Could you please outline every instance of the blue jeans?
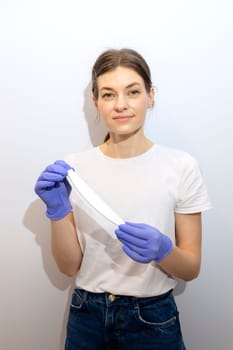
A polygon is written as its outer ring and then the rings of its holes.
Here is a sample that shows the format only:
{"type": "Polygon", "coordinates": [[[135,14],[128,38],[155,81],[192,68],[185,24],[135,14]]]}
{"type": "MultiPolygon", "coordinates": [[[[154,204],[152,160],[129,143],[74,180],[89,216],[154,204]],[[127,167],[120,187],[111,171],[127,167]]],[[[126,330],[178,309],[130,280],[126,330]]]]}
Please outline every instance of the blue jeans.
{"type": "Polygon", "coordinates": [[[69,317],[67,325],[67,334],[65,350],[153,350],[185,350],[181,332],[177,308],[173,295],[171,291],[159,297],[153,297],[141,298],[125,296],[116,296],[109,293],[92,293],[79,289],[75,289],[72,298],[69,317]]]}

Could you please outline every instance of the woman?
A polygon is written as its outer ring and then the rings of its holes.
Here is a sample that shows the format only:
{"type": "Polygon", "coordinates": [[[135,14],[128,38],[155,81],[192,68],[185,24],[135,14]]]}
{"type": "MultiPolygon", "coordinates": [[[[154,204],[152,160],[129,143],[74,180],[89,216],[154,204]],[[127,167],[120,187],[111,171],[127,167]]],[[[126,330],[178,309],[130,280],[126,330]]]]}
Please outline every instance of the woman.
{"type": "Polygon", "coordinates": [[[198,276],[201,262],[201,212],[210,208],[208,196],[196,161],[188,153],[155,144],[144,135],[143,127],[147,111],[154,104],[154,91],[151,80],[150,69],[142,56],[133,50],[124,49],[120,50],[109,50],[100,55],[94,65],[92,75],[93,100],[97,111],[103,120],[109,132],[104,143],[88,151],[70,155],[65,161],[57,161],[42,172],[35,186],[35,191],[45,203],[47,207],[46,216],[51,219],[52,242],[52,251],[60,271],[70,276],[75,276],[76,286],[72,298],[67,328],[66,350],[91,349],[180,350],[185,348],[182,337],[177,309],[172,292],[176,284],[176,278],[190,281],[198,276]],[[72,195],[72,205],[69,198],[71,190],[66,178],[67,172],[71,167],[125,220],[125,224],[116,227],[87,204],[83,198],[72,195]]]}

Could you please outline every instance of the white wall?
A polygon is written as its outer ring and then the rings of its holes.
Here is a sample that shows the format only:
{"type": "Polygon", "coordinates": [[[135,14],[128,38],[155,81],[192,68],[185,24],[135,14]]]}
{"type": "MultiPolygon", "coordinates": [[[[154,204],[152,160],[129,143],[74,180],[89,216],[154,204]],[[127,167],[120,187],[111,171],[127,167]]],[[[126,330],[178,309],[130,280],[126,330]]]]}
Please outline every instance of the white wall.
{"type": "Polygon", "coordinates": [[[95,114],[90,101],[90,72],[95,59],[102,51],[110,47],[133,47],[144,55],[151,67],[154,82],[158,89],[156,108],[148,117],[147,134],[156,142],[183,149],[193,154],[199,160],[215,210],[204,214],[203,257],[202,272],[198,279],[185,285],[181,284],[176,293],[181,315],[184,335],[188,350],[231,350],[233,346],[233,315],[232,311],[233,221],[232,209],[233,147],[232,99],[233,77],[232,4],[231,0],[213,1],[198,0],[194,1],[159,0],[143,1],[84,1],[81,6],[79,1],[43,0],[39,1],[1,0],[0,5],[0,68],[1,158],[1,233],[0,256],[1,260],[0,317],[0,347],[5,350],[39,350],[43,349],[62,350],[69,297],[73,281],[58,272],[50,252],[49,224],[43,215],[44,207],[35,195],[33,189],[37,176],[46,165],[70,152],[86,149],[101,140],[103,133],[95,121],[95,114]],[[96,126],[98,134],[92,134],[96,126]]]}

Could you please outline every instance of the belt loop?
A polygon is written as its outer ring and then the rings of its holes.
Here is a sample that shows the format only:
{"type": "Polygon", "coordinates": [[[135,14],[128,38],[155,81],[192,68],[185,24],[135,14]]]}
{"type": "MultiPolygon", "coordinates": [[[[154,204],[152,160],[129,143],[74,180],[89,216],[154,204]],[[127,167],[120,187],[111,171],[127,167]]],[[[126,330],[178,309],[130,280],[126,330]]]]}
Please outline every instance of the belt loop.
{"type": "Polygon", "coordinates": [[[137,310],[139,308],[138,303],[138,299],[140,299],[136,297],[132,297],[132,303],[135,310],[137,310]]]}
{"type": "Polygon", "coordinates": [[[83,290],[84,293],[83,298],[85,302],[88,298],[88,296],[89,292],[85,290],[83,290]]]}
{"type": "Polygon", "coordinates": [[[80,288],[76,287],[75,290],[77,290],[78,294],[81,296],[83,301],[86,301],[88,297],[88,291],[84,290],[80,288]]]}

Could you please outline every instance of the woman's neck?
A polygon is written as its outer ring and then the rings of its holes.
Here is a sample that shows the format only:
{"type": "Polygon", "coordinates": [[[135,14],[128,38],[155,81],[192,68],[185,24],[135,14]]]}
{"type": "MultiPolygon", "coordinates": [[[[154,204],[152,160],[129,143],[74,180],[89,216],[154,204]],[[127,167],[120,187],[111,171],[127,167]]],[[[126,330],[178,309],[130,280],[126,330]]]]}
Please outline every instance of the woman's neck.
{"type": "Polygon", "coordinates": [[[148,150],[153,146],[153,142],[144,136],[143,131],[139,132],[129,136],[124,135],[116,136],[110,133],[110,138],[105,143],[100,146],[100,150],[106,155],[113,158],[128,158],[137,156],[144,153],[148,150]]]}

